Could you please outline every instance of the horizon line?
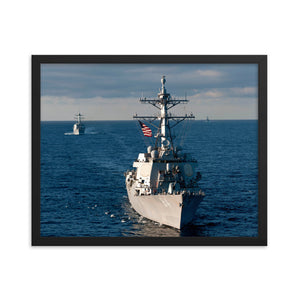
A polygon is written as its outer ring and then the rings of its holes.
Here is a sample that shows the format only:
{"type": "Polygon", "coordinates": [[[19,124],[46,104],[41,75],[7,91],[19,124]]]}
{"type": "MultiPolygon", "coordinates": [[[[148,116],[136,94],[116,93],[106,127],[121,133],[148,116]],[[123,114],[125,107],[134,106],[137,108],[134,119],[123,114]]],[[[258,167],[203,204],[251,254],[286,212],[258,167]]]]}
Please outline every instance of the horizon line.
{"type": "MultiPolygon", "coordinates": [[[[258,121],[258,119],[209,119],[209,123],[211,121],[252,121],[258,121]]],[[[93,119],[88,120],[86,119],[82,122],[99,121],[136,121],[133,119],[107,119],[103,120],[93,119]]],[[[40,120],[40,122],[73,122],[73,120],[40,120]]],[[[197,119],[195,120],[191,120],[194,121],[207,121],[207,119],[197,119]]]]}

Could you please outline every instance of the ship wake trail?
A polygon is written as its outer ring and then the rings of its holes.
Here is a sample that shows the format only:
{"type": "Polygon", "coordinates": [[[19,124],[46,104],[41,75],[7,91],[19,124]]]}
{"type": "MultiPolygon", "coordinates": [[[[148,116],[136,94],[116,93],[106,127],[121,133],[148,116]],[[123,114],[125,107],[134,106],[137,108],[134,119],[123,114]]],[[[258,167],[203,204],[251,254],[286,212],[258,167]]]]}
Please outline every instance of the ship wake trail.
{"type": "Polygon", "coordinates": [[[93,135],[101,133],[97,131],[96,131],[94,127],[89,127],[91,128],[86,128],[85,133],[86,134],[93,135]]]}
{"type": "MultiPolygon", "coordinates": [[[[88,128],[85,133],[85,135],[96,135],[101,133],[98,131],[88,131],[88,128]]],[[[65,133],[63,134],[65,135],[69,135],[67,136],[71,135],[74,136],[79,135],[72,132],[67,132],[65,133]]]]}

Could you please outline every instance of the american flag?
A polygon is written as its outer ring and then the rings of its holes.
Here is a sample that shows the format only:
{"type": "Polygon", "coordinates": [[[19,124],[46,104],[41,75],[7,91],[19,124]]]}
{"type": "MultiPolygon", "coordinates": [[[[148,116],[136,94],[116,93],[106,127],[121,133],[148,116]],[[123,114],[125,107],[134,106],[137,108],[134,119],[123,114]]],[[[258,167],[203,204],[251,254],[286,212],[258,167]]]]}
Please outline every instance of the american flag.
{"type": "Polygon", "coordinates": [[[150,128],[140,121],[139,122],[143,132],[144,136],[151,137],[152,137],[152,132],[150,128]]]}

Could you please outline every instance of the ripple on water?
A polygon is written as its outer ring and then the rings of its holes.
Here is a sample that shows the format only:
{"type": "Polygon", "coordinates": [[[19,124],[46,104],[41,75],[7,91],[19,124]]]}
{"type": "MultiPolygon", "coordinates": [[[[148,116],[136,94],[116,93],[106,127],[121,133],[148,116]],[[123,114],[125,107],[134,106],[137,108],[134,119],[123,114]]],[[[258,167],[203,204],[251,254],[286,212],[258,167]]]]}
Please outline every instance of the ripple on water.
{"type": "Polygon", "coordinates": [[[142,236],[174,237],[183,236],[256,236],[258,228],[257,223],[257,204],[258,194],[257,173],[257,121],[219,121],[207,123],[195,120],[185,140],[185,149],[200,162],[198,169],[202,175],[201,187],[205,192],[206,196],[197,211],[194,223],[180,231],[140,217],[131,207],[128,201],[123,173],[131,167],[139,152],[145,152],[146,146],[134,121],[102,121],[100,122],[86,122],[86,129],[88,134],[80,136],[65,135],[72,131],[72,122],[42,122],[41,127],[41,236],[142,236]]]}

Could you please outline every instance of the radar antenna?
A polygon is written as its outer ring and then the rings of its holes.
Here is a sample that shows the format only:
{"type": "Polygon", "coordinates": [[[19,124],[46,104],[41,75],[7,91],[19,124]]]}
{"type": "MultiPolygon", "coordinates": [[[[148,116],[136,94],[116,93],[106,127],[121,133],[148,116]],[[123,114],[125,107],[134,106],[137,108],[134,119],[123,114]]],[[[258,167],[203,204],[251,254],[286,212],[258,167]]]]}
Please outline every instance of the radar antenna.
{"type": "Polygon", "coordinates": [[[170,94],[167,91],[165,86],[166,80],[166,76],[162,76],[161,81],[162,86],[159,93],[157,98],[148,99],[143,97],[139,101],[144,104],[150,104],[160,110],[160,114],[156,116],[142,116],[134,115],[133,118],[136,119],[147,121],[157,128],[158,132],[156,136],[155,148],[157,149],[160,148],[163,152],[169,149],[170,145],[174,155],[176,155],[174,150],[173,137],[171,129],[177,125],[181,122],[187,119],[194,119],[195,117],[192,113],[189,115],[185,114],[184,116],[176,116],[169,113],[169,110],[179,104],[186,103],[190,101],[186,99],[186,93],[185,95],[185,99],[180,99],[172,98],[170,94]],[[159,127],[152,123],[156,120],[160,120],[159,127]]]}

